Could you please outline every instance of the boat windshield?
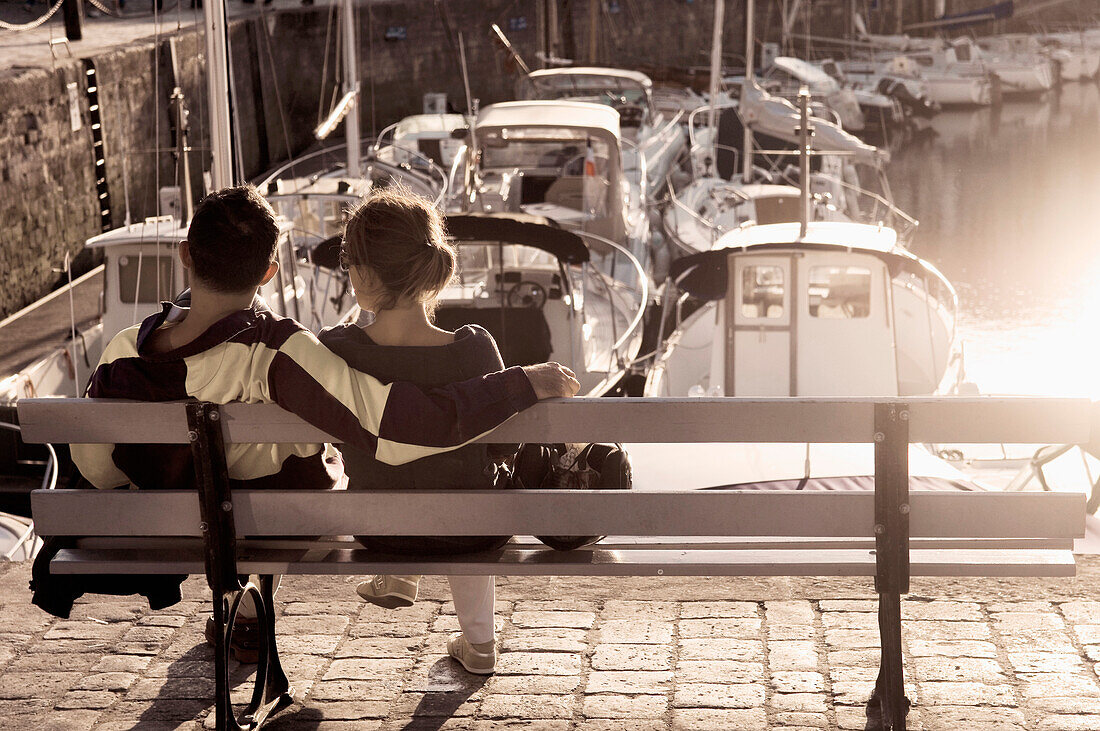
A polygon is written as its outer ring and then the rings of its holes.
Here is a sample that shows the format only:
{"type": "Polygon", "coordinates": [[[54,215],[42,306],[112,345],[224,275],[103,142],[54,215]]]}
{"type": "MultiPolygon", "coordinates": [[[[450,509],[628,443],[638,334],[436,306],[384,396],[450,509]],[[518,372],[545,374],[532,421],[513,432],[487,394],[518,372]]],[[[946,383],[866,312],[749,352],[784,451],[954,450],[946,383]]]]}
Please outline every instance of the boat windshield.
{"type": "Polygon", "coordinates": [[[506,296],[521,282],[535,282],[544,287],[551,299],[560,299],[563,293],[560,273],[562,265],[554,255],[534,247],[498,242],[462,241],[458,247],[458,258],[454,283],[441,294],[442,300],[469,299],[485,299],[506,296]]]}
{"type": "Polygon", "coordinates": [[[632,79],[615,76],[595,74],[563,74],[529,80],[533,91],[531,98],[546,100],[567,99],[590,101],[611,105],[620,104],[624,102],[646,106],[650,105],[647,90],[639,83],[632,79]]]}

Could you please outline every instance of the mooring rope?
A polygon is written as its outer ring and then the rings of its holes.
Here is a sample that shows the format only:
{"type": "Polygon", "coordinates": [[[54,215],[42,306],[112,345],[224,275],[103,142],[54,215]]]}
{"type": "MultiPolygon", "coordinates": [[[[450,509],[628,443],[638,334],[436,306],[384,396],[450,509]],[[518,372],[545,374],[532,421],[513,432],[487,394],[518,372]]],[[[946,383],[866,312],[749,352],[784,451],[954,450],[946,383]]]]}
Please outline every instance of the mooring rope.
{"type": "Polygon", "coordinates": [[[0,20],[0,30],[19,31],[25,31],[32,30],[37,28],[49,20],[60,8],[64,0],[58,0],[44,15],[37,19],[28,23],[22,24],[12,24],[0,20]]]}

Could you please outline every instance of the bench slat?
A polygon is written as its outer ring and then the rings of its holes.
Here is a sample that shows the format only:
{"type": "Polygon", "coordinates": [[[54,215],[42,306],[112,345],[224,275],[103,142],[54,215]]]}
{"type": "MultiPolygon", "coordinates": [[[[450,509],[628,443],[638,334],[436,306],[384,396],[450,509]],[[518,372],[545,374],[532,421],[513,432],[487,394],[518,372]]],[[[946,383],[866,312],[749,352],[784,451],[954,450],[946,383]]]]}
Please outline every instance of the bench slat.
{"type": "MultiPolygon", "coordinates": [[[[234,493],[237,536],[287,535],[491,535],[496,534],[664,536],[738,536],[871,537],[874,523],[873,492],[727,491],[662,492],[604,491],[394,491],[385,493],[263,490],[234,493]]],[[[1079,493],[953,493],[928,491],[911,493],[910,531],[913,537],[978,538],[1071,538],[1084,536],[1084,495],[1079,493]]],[[[32,493],[32,509],[40,535],[169,536],[201,536],[197,494],[186,491],[39,490],[32,493]]]]}
{"type": "MultiPolygon", "coordinates": [[[[873,406],[878,399],[725,399],[581,398],[540,403],[511,419],[482,441],[513,442],[769,442],[868,443],[873,440],[873,406]]],[[[893,399],[910,404],[910,436],[912,442],[991,443],[1088,443],[1091,436],[1091,405],[1087,399],[981,398],[925,398],[893,399]]],[[[183,402],[152,403],[85,399],[23,399],[17,404],[23,439],[28,442],[81,443],[188,443],[183,402]]],[[[225,442],[270,443],[307,443],[331,441],[330,437],[274,404],[233,404],[224,405],[225,442]]]]}
{"type": "MultiPolygon", "coordinates": [[[[644,547],[684,550],[701,548],[718,549],[830,549],[841,548],[870,550],[876,547],[873,538],[744,537],[703,537],[687,538],[610,536],[599,542],[599,547],[606,550],[629,549],[644,547]]],[[[910,540],[912,548],[931,549],[1045,549],[1072,550],[1075,546],[1072,538],[1033,539],[1025,538],[915,538],[910,540]]],[[[84,537],[77,540],[76,548],[109,549],[159,549],[190,550],[201,546],[201,539],[189,537],[84,537]]],[[[315,540],[287,538],[261,538],[239,539],[236,545],[244,550],[265,549],[358,549],[363,547],[352,536],[330,536],[315,540]]],[[[532,536],[515,536],[511,543],[514,547],[541,548],[545,545],[532,536]]]]}
{"type": "MultiPolygon", "coordinates": [[[[641,548],[613,551],[597,548],[569,552],[508,548],[479,557],[472,556],[384,559],[366,550],[313,550],[263,549],[241,553],[237,566],[244,573],[351,575],[378,573],[446,575],[538,575],[815,576],[874,576],[876,559],[872,551],[851,549],[809,550],[690,550],[641,548]]],[[[989,577],[1012,576],[1074,576],[1076,566],[1071,552],[1054,550],[960,550],[918,549],[911,551],[913,576],[968,576],[989,577]]],[[[148,550],[68,549],[60,551],[51,564],[51,572],[71,574],[104,573],[149,574],[204,573],[202,550],[176,551],[162,549],[148,550]]]]}

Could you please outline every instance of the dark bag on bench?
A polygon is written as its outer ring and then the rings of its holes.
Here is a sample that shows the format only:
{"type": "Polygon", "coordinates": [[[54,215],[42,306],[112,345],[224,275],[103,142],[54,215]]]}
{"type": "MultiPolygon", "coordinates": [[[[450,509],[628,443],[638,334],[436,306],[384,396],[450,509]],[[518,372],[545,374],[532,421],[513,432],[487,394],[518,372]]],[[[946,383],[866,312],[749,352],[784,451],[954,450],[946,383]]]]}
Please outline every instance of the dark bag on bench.
{"type": "MultiPolygon", "coordinates": [[[[509,488],[519,489],[629,489],[632,485],[632,471],[628,453],[618,444],[591,443],[587,444],[529,444],[522,444],[516,456],[509,488]]],[[[606,536],[536,536],[546,545],[557,550],[568,551],[598,542],[606,536]]]]}

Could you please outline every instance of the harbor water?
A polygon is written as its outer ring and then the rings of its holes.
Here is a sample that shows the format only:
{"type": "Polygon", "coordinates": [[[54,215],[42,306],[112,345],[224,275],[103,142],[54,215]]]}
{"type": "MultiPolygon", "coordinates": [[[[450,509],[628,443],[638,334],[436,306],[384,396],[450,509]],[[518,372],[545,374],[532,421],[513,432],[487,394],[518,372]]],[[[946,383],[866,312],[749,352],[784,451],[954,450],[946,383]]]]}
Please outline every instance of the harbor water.
{"type": "Polygon", "coordinates": [[[1070,83],[1040,99],[1010,102],[976,111],[944,111],[931,121],[931,132],[896,145],[888,171],[898,205],[921,220],[913,251],[941,268],[958,289],[960,300],[959,336],[964,343],[968,378],[984,393],[1087,397],[1100,400],[1100,137],[1100,85],[1089,83],[1070,83]]]}

